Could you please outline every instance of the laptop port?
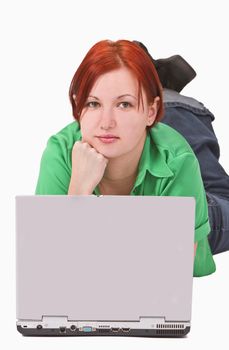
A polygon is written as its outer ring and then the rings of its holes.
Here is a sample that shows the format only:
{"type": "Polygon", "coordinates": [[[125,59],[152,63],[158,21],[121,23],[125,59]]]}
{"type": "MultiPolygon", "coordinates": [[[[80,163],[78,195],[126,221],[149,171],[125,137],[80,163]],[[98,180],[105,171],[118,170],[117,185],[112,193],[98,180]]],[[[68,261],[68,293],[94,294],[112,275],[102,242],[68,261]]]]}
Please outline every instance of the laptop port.
{"type": "Polygon", "coordinates": [[[66,333],[66,327],[59,327],[60,334],[61,333],[66,333]]]}
{"type": "Polygon", "coordinates": [[[114,332],[117,332],[121,329],[118,327],[113,327],[110,329],[114,332]]]}
{"type": "Polygon", "coordinates": [[[122,328],[122,331],[125,332],[129,332],[130,330],[130,328],[122,328]]]}
{"type": "Polygon", "coordinates": [[[75,331],[76,330],[76,326],[75,325],[71,325],[70,329],[71,331],[75,331]]]}
{"type": "Polygon", "coordinates": [[[110,332],[110,327],[109,329],[105,328],[106,329],[100,329],[100,328],[96,330],[100,333],[106,333],[110,332]]]}
{"type": "Polygon", "coordinates": [[[86,332],[92,332],[92,327],[89,327],[85,326],[84,328],[83,326],[83,331],[86,332]]]}
{"type": "Polygon", "coordinates": [[[37,329],[42,329],[43,328],[42,325],[38,324],[40,325],[37,325],[37,329]]]}

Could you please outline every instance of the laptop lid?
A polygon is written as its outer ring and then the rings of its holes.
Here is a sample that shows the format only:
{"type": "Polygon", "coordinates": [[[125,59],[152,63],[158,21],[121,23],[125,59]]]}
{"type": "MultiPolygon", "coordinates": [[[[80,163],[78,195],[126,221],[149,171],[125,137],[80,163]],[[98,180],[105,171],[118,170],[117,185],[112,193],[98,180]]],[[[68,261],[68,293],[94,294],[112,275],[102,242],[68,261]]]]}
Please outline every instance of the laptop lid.
{"type": "Polygon", "coordinates": [[[190,326],[191,315],[194,251],[195,199],[191,197],[123,196],[74,196],[53,195],[49,196],[16,196],[16,234],[17,314],[18,326],[22,326],[24,330],[35,329],[40,325],[42,329],[50,329],[50,323],[66,331],[66,324],[75,325],[76,329],[102,330],[104,326],[116,328],[137,329],[151,330],[157,325],[171,322],[186,323],[190,326]]]}

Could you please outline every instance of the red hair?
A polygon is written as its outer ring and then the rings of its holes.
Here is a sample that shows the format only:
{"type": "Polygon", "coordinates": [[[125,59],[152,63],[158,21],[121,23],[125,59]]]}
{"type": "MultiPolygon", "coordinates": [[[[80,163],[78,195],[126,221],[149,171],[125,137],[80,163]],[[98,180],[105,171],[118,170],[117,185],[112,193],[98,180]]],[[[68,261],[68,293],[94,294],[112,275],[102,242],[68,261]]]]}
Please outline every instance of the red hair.
{"type": "Polygon", "coordinates": [[[136,77],[138,81],[138,109],[140,102],[140,96],[143,105],[141,89],[144,88],[148,103],[152,103],[156,95],[160,97],[159,106],[157,116],[153,124],[149,128],[162,119],[164,111],[163,104],[163,98],[162,87],[155,67],[150,57],[140,46],[133,42],[126,40],[111,41],[109,40],[102,40],[93,45],[84,58],[74,75],[70,85],[69,94],[71,104],[74,118],[78,121],[87,98],[96,80],[103,74],[126,66],[136,77]]]}

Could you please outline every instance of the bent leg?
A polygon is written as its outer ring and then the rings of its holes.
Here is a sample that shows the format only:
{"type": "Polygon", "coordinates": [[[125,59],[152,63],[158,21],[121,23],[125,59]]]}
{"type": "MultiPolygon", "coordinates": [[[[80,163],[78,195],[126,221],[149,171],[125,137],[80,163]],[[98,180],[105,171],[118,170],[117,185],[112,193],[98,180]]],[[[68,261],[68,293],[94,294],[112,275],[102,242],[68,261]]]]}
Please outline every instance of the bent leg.
{"type": "Polygon", "coordinates": [[[218,142],[212,126],[212,122],[214,118],[213,114],[200,102],[192,98],[184,96],[172,90],[164,89],[164,101],[165,111],[164,118],[160,121],[172,127],[180,133],[188,142],[192,148],[199,162],[202,177],[205,189],[208,192],[229,200],[229,177],[219,162],[220,151],[218,142]]]}
{"type": "Polygon", "coordinates": [[[207,197],[208,205],[209,220],[211,228],[211,232],[208,236],[209,244],[211,248],[212,254],[216,254],[227,251],[229,250],[229,200],[224,199],[210,193],[206,193],[207,197]]]}
{"type": "Polygon", "coordinates": [[[165,115],[161,122],[166,124],[172,127],[180,133],[188,142],[192,148],[199,162],[202,177],[206,193],[208,204],[209,221],[211,227],[211,231],[208,236],[209,244],[211,248],[212,254],[218,254],[229,250],[229,177],[219,162],[220,151],[218,141],[213,129],[212,124],[214,117],[212,113],[201,103],[191,98],[182,95],[172,90],[164,89],[164,95],[165,115]]]}

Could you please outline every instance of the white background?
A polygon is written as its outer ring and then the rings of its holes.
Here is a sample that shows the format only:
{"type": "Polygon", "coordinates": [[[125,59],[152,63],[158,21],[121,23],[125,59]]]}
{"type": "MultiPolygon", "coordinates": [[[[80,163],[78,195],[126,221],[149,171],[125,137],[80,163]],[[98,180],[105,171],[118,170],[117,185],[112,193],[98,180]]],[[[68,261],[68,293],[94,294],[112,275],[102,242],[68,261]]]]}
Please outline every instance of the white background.
{"type": "Polygon", "coordinates": [[[229,61],[228,38],[229,27],[227,1],[178,1],[117,0],[113,1],[41,1],[12,1],[0,1],[0,62],[1,165],[1,250],[0,255],[1,281],[0,316],[1,328],[0,343],[8,348],[38,349],[91,348],[124,348],[191,349],[201,346],[214,348],[220,344],[221,349],[228,348],[229,277],[229,253],[223,253],[215,256],[218,271],[210,276],[194,279],[193,298],[192,328],[187,338],[176,339],[119,338],[111,337],[59,338],[25,338],[15,331],[15,233],[14,195],[34,194],[39,168],[40,159],[48,138],[73,120],[68,95],[69,86],[74,73],[84,56],[94,43],[103,39],[117,40],[121,39],[138,40],[144,43],[154,58],[164,58],[176,54],[182,55],[196,70],[198,76],[181,92],[202,101],[214,114],[216,118],[213,124],[221,149],[221,163],[229,173],[228,140],[229,112],[227,103],[228,99],[229,61]]]}

